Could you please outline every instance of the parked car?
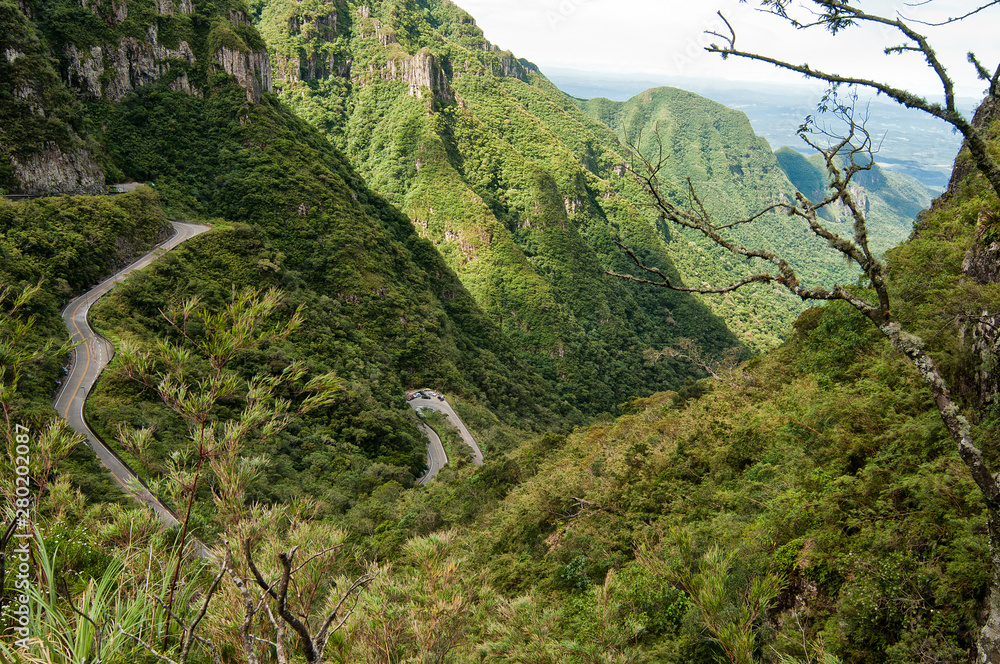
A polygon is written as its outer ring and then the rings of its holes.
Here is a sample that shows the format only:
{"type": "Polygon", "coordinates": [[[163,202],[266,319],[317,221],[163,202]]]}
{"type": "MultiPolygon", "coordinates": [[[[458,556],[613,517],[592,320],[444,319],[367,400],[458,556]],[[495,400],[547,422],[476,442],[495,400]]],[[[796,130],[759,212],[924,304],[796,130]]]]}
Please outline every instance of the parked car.
{"type": "Polygon", "coordinates": [[[437,398],[441,401],[445,401],[445,397],[441,395],[438,395],[437,398]]]}

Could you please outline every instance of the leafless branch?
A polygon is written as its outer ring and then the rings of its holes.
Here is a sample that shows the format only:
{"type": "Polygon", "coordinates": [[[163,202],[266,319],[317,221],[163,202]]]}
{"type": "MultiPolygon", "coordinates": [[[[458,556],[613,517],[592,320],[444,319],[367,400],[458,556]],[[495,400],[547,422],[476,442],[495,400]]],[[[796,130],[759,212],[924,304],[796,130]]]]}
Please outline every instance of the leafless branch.
{"type": "MultiPolygon", "coordinates": [[[[962,21],[1000,3],[1000,0],[992,0],[960,16],[952,17],[940,22],[929,22],[907,17],[901,17],[911,22],[933,27],[938,27],[962,21]]],[[[931,2],[934,0],[925,0],[924,2],[913,4],[907,3],[907,6],[921,6],[931,2]]]]}
{"type": "MultiPolygon", "coordinates": [[[[765,63],[835,85],[842,84],[861,86],[884,94],[903,106],[920,110],[947,122],[962,134],[979,170],[987,179],[996,193],[1000,196],[1000,166],[991,151],[985,135],[957,110],[954,83],[926,36],[914,30],[901,15],[891,18],[868,13],[841,0],[824,0],[820,3],[823,9],[818,20],[807,24],[800,23],[787,15],[783,3],[766,3],[779,9],[768,11],[787,21],[795,28],[802,29],[822,25],[834,33],[848,25],[856,23],[874,24],[897,31],[907,40],[904,44],[889,47],[886,52],[895,53],[906,51],[920,52],[942,86],[944,105],[930,102],[925,98],[885,82],[816,69],[807,64],[798,64],[757,53],[737,49],[735,45],[735,31],[722,14],[731,34],[727,35],[709,31],[709,35],[723,39],[722,45],[713,43],[705,49],[726,58],[732,56],[765,63]]],[[[986,78],[991,82],[990,95],[997,96],[1000,92],[1000,67],[997,75],[986,78]]],[[[996,4],[999,0],[992,0],[977,11],[996,4]]]]}

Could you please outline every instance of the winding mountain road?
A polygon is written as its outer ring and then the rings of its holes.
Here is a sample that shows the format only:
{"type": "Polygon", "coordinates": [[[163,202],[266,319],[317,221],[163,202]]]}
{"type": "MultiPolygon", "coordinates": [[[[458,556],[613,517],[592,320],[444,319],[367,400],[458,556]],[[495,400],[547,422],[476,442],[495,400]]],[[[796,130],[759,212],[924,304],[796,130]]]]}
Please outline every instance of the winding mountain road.
{"type": "Polygon", "coordinates": [[[113,345],[95,332],[89,325],[87,318],[90,307],[130,273],[148,265],[158,257],[188,239],[209,230],[209,226],[171,221],[174,228],[174,235],[136,261],[73,300],[63,309],[62,316],[73,341],[81,344],[74,351],[69,372],[55,401],[55,408],[58,414],[66,419],[72,428],[85,436],[99,459],[123,489],[137,500],[151,507],[165,526],[170,527],[179,523],[175,515],[150,492],[123,460],[104,444],[90,428],[84,416],[85,401],[98,376],[108,364],[114,353],[113,345]]]}
{"type": "MultiPolygon", "coordinates": [[[[409,401],[410,406],[416,411],[423,409],[429,409],[441,412],[455,425],[464,441],[473,450],[473,464],[478,465],[483,465],[483,455],[481,450],[471,433],[449,403],[445,400],[440,400],[436,397],[426,398],[419,397],[409,401]]],[[[448,462],[439,438],[435,435],[431,439],[431,443],[428,447],[428,461],[429,471],[416,483],[424,484],[436,475],[440,468],[448,462]],[[434,446],[440,446],[440,457],[444,457],[442,462],[434,457],[438,453],[434,446]]]]}
{"type": "MultiPolygon", "coordinates": [[[[80,344],[74,350],[69,371],[55,400],[55,409],[76,431],[84,435],[100,461],[110,472],[120,486],[138,501],[149,506],[165,526],[169,527],[180,524],[176,515],[156,498],[126,463],[97,436],[89,426],[84,415],[85,402],[98,377],[113,357],[114,351],[113,345],[94,331],[87,321],[90,307],[132,272],[147,266],[160,256],[188,239],[210,230],[209,226],[179,222],[171,222],[175,232],[173,236],[128,266],[68,303],[61,314],[74,343],[80,344]]],[[[444,413],[458,429],[463,439],[473,451],[473,463],[482,466],[483,456],[480,448],[464,423],[447,401],[430,398],[418,398],[409,402],[416,411],[427,408],[444,413]]],[[[428,438],[428,471],[415,483],[422,485],[434,479],[442,467],[449,461],[440,438],[431,427],[421,424],[420,428],[428,438]]],[[[199,543],[200,552],[204,555],[205,547],[199,543]]]]}
{"type": "Polygon", "coordinates": [[[418,426],[423,431],[430,441],[428,445],[428,469],[426,473],[416,480],[415,485],[423,485],[434,479],[442,467],[448,463],[448,458],[440,438],[434,429],[422,423],[418,426]]]}

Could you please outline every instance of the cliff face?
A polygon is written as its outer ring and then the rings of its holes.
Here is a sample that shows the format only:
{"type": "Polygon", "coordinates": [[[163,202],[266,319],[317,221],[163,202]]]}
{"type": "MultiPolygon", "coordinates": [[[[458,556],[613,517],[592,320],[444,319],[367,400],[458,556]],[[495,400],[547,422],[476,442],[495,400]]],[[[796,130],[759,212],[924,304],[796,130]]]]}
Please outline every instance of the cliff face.
{"type": "Polygon", "coordinates": [[[66,44],[65,50],[68,63],[66,84],[78,90],[84,98],[95,99],[106,98],[112,101],[119,101],[136,88],[144,84],[155,83],[177,67],[175,75],[169,84],[170,88],[190,94],[199,94],[198,90],[193,87],[188,77],[187,69],[195,65],[195,56],[189,44],[182,40],[177,48],[169,49],[157,43],[157,25],[150,25],[144,41],[133,37],[125,37],[116,44],[92,47],[82,51],[74,44],[66,44]]]}
{"type": "Polygon", "coordinates": [[[216,54],[216,61],[226,73],[234,76],[241,86],[246,89],[248,100],[259,104],[263,93],[272,91],[270,59],[266,51],[253,51],[247,52],[223,46],[216,54]]]}
{"type": "MultiPolygon", "coordinates": [[[[1000,215],[989,204],[991,195],[983,195],[982,191],[988,189],[964,142],[955,163],[947,190],[932,206],[930,214],[954,216],[964,220],[972,233],[970,245],[965,253],[961,267],[962,280],[973,282],[988,292],[991,286],[1000,283],[1000,215]],[[978,198],[982,205],[978,208],[967,202],[957,212],[951,209],[964,200],[978,198]]],[[[1000,371],[997,350],[1000,345],[1000,306],[981,303],[973,310],[966,310],[959,318],[959,335],[976,359],[975,366],[959,383],[958,388],[979,407],[995,404],[1000,400],[1000,371]]],[[[993,99],[987,96],[977,109],[973,119],[973,126],[984,131],[995,141],[1000,137],[1000,105],[993,99]]],[[[914,230],[918,237],[925,229],[923,225],[914,230]]]]}
{"type": "Polygon", "coordinates": [[[473,19],[451,3],[434,3],[434,8],[449,24],[440,28],[442,34],[429,34],[425,26],[414,27],[412,9],[388,8],[381,2],[358,6],[352,12],[344,5],[332,1],[318,4],[287,6],[282,2],[269,3],[263,8],[259,25],[273,51],[275,81],[291,95],[303,82],[336,79],[350,85],[364,87],[375,81],[401,81],[407,83],[407,95],[420,99],[427,97],[445,100],[453,99],[452,84],[463,75],[510,77],[526,82],[530,73],[538,69],[487,41],[473,19]],[[445,34],[456,48],[445,47],[445,34]]]}
{"type": "MultiPolygon", "coordinates": [[[[154,6],[155,14],[137,18],[138,28],[131,26],[131,31],[145,30],[141,36],[129,34],[100,45],[86,47],[71,43],[64,44],[66,67],[65,82],[80,92],[83,98],[119,101],[139,86],[166,80],[170,89],[196,95],[202,94],[202,86],[193,82],[199,62],[191,42],[195,37],[178,38],[176,22],[186,26],[190,22],[176,19],[192,15],[194,10],[190,0],[156,0],[154,6]],[[173,45],[165,45],[160,38],[160,23],[170,26],[173,45]],[[167,16],[175,20],[164,21],[167,16]]],[[[221,70],[233,76],[247,91],[248,100],[258,103],[263,93],[272,91],[270,58],[265,48],[252,49],[234,33],[233,29],[253,30],[245,13],[240,10],[228,10],[226,17],[228,24],[214,27],[213,33],[223,32],[228,38],[214,51],[210,69],[221,70]]],[[[81,0],[85,7],[108,23],[120,27],[128,17],[128,5],[125,1],[101,8],[99,4],[86,4],[89,0],[81,0]]]]}
{"type": "Polygon", "coordinates": [[[15,193],[37,196],[63,194],[99,194],[104,192],[104,173],[90,152],[81,146],[65,153],[56,142],[48,142],[39,150],[23,157],[12,156],[11,160],[16,178],[20,184],[15,193]]]}
{"type": "Polygon", "coordinates": [[[121,0],[0,0],[0,90],[7,92],[0,100],[0,115],[4,120],[4,130],[0,136],[0,151],[7,159],[0,161],[0,189],[7,192],[32,194],[97,193],[104,191],[104,177],[95,142],[86,136],[81,102],[103,100],[119,102],[141,86],[154,85],[196,96],[204,95],[211,75],[220,71],[232,76],[246,91],[248,101],[255,103],[272,90],[270,58],[262,40],[240,6],[214,10],[212,15],[198,14],[191,0],[153,0],[149,2],[121,0]]]}
{"type": "Polygon", "coordinates": [[[447,77],[440,67],[436,58],[426,47],[412,56],[406,56],[401,62],[394,59],[387,61],[383,77],[388,80],[399,80],[408,84],[407,94],[417,98],[423,98],[425,89],[430,95],[450,100],[449,83],[447,77]]]}
{"type": "Polygon", "coordinates": [[[83,124],[79,106],[75,98],[62,83],[49,58],[41,36],[25,12],[26,8],[5,0],[0,3],[0,101],[0,192],[32,195],[72,193],[96,193],[103,191],[104,177],[87,144],[80,136],[83,124]]]}

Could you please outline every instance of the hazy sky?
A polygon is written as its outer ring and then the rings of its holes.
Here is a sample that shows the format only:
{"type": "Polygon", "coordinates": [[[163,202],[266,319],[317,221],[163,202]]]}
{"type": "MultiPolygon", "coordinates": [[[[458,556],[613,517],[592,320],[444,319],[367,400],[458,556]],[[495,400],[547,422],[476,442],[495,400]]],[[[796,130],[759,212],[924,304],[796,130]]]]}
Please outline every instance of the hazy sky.
{"type": "MultiPolygon", "coordinates": [[[[754,0],[742,4],[735,0],[456,0],[457,4],[474,16],[489,41],[539,65],[544,70],[546,66],[632,74],[652,74],[668,78],[690,77],[737,80],[785,81],[807,84],[801,76],[780,72],[769,64],[725,60],[702,49],[710,40],[703,32],[725,28],[714,12],[721,10],[736,30],[738,47],[817,68],[862,77],[877,77],[925,94],[940,93],[941,87],[919,54],[885,56],[881,49],[903,43],[894,31],[877,28],[853,28],[835,38],[817,28],[797,32],[775,17],[758,12],[754,0]]],[[[965,54],[971,48],[991,70],[1000,60],[1000,41],[994,36],[1000,21],[1000,6],[953,26],[937,28],[923,26],[955,80],[958,94],[978,98],[986,86],[977,80],[965,54]]],[[[938,0],[920,7],[912,7],[913,1],[865,0],[865,10],[893,15],[897,8],[906,15],[930,21],[966,13],[973,5],[953,0],[938,0]]]]}

